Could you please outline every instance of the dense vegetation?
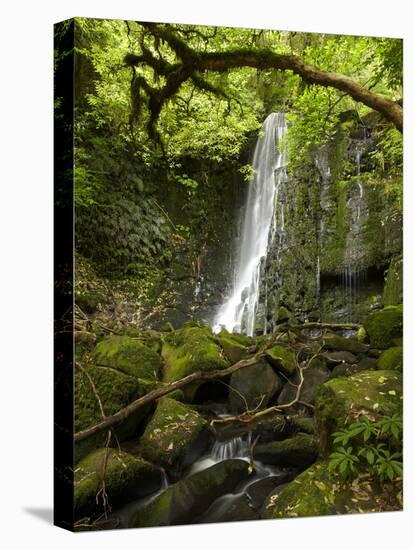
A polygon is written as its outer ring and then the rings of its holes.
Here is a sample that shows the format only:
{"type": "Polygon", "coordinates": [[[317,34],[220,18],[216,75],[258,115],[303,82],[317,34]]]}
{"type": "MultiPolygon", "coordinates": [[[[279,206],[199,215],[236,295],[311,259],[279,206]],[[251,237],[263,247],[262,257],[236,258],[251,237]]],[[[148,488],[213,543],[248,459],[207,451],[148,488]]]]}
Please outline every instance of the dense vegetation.
{"type": "MultiPolygon", "coordinates": [[[[402,41],[397,39],[86,19],[77,19],[57,27],[58,38],[74,26],[75,97],[74,152],[76,263],[75,284],[75,429],[76,433],[75,512],[78,528],[163,525],[196,522],[393,510],[402,507],[402,235],[402,41]],[[252,152],[265,118],[272,112],[286,113],[289,133],[279,146],[287,152],[288,187],[279,198],[283,205],[283,235],[268,244],[265,272],[265,303],[252,336],[210,330],[212,314],[224,299],[233,275],[240,218],[253,177],[252,152]],[[241,497],[223,509],[218,498],[244,485],[241,497]],[[142,504],[132,516],[120,506],[136,499],[142,504]],[[138,499],[159,493],[148,505],[138,499]]],[[[63,64],[68,52],[56,50],[56,71],[63,64]]],[[[66,99],[57,96],[55,108],[58,122],[66,99]]]]}

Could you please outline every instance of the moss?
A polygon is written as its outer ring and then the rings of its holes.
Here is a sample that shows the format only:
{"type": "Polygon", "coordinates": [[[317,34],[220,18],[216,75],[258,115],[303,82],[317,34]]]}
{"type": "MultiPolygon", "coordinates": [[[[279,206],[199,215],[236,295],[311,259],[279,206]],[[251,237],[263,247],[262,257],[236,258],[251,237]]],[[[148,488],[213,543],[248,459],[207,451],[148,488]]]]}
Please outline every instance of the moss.
{"type": "Polygon", "coordinates": [[[240,345],[247,347],[251,346],[254,344],[256,339],[252,337],[247,336],[243,334],[235,333],[231,333],[226,329],[224,328],[219,332],[217,336],[219,339],[222,338],[230,339],[240,345]]]}
{"type": "Polygon", "coordinates": [[[374,482],[370,479],[357,479],[352,483],[342,481],[337,474],[329,472],[328,462],[324,461],[314,465],[298,476],[280,492],[267,496],[260,516],[266,519],[296,517],[308,517],[352,513],[400,510],[401,507],[396,495],[400,490],[400,484],[393,483],[386,487],[386,498],[383,498],[383,486],[374,482]]]}
{"type": "Polygon", "coordinates": [[[384,349],[391,346],[394,338],[398,338],[402,336],[403,332],[403,311],[401,306],[389,306],[381,310],[373,313],[369,315],[364,324],[367,333],[370,341],[370,345],[375,348],[384,349]]]}
{"type": "Polygon", "coordinates": [[[225,357],[229,360],[230,364],[234,364],[239,361],[245,358],[247,354],[247,348],[243,345],[239,344],[237,341],[230,337],[219,337],[218,340],[224,352],[225,357]]]}
{"type": "Polygon", "coordinates": [[[316,423],[322,452],[325,456],[332,450],[332,434],[361,413],[368,414],[373,417],[381,415],[391,415],[399,411],[402,406],[402,382],[401,377],[397,372],[386,370],[366,371],[352,376],[335,378],[322,385],[317,395],[315,413],[316,423]]]}
{"type": "Polygon", "coordinates": [[[142,527],[172,525],[178,525],[192,522],[209,508],[211,504],[221,496],[232,492],[239,483],[248,477],[248,462],[241,460],[226,460],[184,479],[173,485],[136,513],[131,522],[131,527],[142,527]]]}
{"type": "Polygon", "coordinates": [[[192,326],[192,324],[163,337],[162,357],[165,359],[164,381],[169,382],[178,380],[196,371],[206,372],[223,369],[229,366],[228,361],[224,358],[222,350],[218,344],[218,340],[214,337],[209,327],[201,326],[192,326]]]}
{"type": "Polygon", "coordinates": [[[145,430],[140,440],[140,447],[142,456],[164,467],[178,471],[196,458],[199,453],[203,451],[208,438],[207,431],[207,422],[197,413],[178,401],[163,396],[158,402],[156,410],[145,430]]]}
{"type": "Polygon", "coordinates": [[[330,334],[332,335],[327,335],[322,338],[323,347],[328,350],[345,351],[356,353],[364,352],[368,350],[368,346],[364,344],[355,338],[347,338],[334,334],[330,334]]]}
{"type": "Polygon", "coordinates": [[[120,336],[112,335],[105,338],[97,344],[94,354],[94,360],[100,366],[110,367],[131,376],[142,379],[156,381],[159,375],[161,367],[161,360],[158,354],[140,341],[127,336],[120,336]]]}
{"type": "Polygon", "coordinates": [[[83,459],[77,466],[75,472],[74,497],[74,507],[76,519],[83,516],[97,516],[103,513],[103,500],[99,498],[97,504],[96,499],[104,481],[109,503],[111,506],[125,503],[133,499],[152,493],[161,486],[161,471],[145,460],[121,451],[109,448],[102,448],[93,452],[83,459]]]}
{"type": "Polygon", "coordinates": [[[296,368],[295,359],[294,353],[289,350],[285,347],[280,345],[275,345],[266,351],[265,357],[276,370],[278,370],[287,376],[292,376],[295,372],[296,368]]]}
{"type": "Polygon", "coordinates": [[[75,352],[77,357],[81,357],[84,353],[92,351],[94,349],[96,342],[96,336],[94,333],[85,331],[75,331],[75,352]]]}
{"type": "MultiPolygon", "coordinates": [[[[102,420],[99,404],[91,386],[88,376],[92,380],[100,399],[106,416],[112,415],[145,393],[147,388],[137,379],[110,368],[89,365],[84,367],[87,374],[81,371],[76,371],[75,378],[75,432],[80,431],[90,427],[102,420]]],[[[121,440],[134,435],[137,427],[147,412],[147,408],[140,408],[115,430],[117,437],[121,440]]],[[[76,446],[76,456],[80,457],[92,449],[103,444],[106,437],[104,433],[88,439],[76,446]]]]}
{"type": "Polygon", "coordinates": [[[382,353],[378,359],[377,363],[379,368],[383,370],[390,370],[403,371],[403,346],[396,346],[387,349],[382,353]]]}
{"type": "Polygon", "coordinates": [[[383,301],[385,306],[396,305],[401,304],[403,297],[403,258],[399,256],[392,258],[386,277],[383,296],[383,301]]]}
{"type": "Polygon", "coordinates": [[[316,460],[318,455],[318,446],[317,441],[313,435],[302,433],[281,441],[275,441],[263,444],[259,444],[255,447],[254,454],[255,458],[262,461],[267,464],[273,464],[279,466],[297,467],[302,469],[306,468],[316,460]]]}

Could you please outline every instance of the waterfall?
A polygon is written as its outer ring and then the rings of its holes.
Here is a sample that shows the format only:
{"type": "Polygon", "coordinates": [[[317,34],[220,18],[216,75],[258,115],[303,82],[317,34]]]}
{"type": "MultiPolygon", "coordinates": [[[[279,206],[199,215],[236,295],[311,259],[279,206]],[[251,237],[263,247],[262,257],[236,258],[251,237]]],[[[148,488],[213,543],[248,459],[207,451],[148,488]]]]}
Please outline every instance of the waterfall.
{"type": "MultiPolygon", "coordinates": [[[[255,318],[259,293],[260,272],[263,259],[266,255],[270,230],[274,212],[276,213],[275,230],[277,230],[278,212],[278,194],[280,183],[285,180],[286,154],[279,146],[286,133],[285,113],[272,113],[266,119],[262,128],[262,135],[258,138],[255,148],[253,159],[254,179],[249,185],[246,207],[241,232],[241,245],[231,294],[219,309],[213,323],[213,330],[217,332],[224,327],[231,332],[246,332],[248,336],[253,336],[255,325],[255,318]]],[[[284,230],[284,213],[281,207],[280,226],[284,230]]]]}
{"type": "Polygon", "coordinates": [[[347,203],[347,207],[350,212],[350,226],[347,238],[343,270],[342,271],[342,284],[344,288],[344,293],[348,307],[348,313],[347,320],[352,322],[355,308],[359,299],[360,285],[361,281],[365,279],[365,273],[363,267],[363,236],[362,234],[363,226],[366,220],[368,206],[366,202],[361,174],[361,159],[368,146],[368,140],[365,131],[362,139],[354,140],[354,161],[356,168],[356,177],[355,186],[351,196],[347,203]]]}

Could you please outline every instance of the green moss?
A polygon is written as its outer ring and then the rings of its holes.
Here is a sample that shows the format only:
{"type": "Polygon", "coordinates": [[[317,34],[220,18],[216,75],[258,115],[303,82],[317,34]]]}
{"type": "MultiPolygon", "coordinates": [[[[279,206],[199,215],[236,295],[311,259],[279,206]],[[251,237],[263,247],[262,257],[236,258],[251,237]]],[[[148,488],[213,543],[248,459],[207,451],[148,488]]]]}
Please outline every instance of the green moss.
{"type": "Polygon", "coordinates": [[[196,371],[206,372],[223,369],[229,366],[228,362],[225,358],[216,338],[213,335],[209,327],[201,326],[194,326],[190,325],[165,336],[162,349],[162,356],[165,360],[164,381],[169,382],[178,380],[196,371]]]}
{"type": "Polygon", "coordinates": [[[367,351],[368,347],[357,339],[355,338],[347,338],[334,334],[324,336],[321,340],[325,349],[329,350],[344,351],[348,351],[354,353],[358,353],[367,351]]]}
{"type": "MultiPolygon", "coordinates": [[[[92,380],[100,399],[106,416],[112,415],[145,393],[147,388],[137,379],[110,368],[89,365],[84,367],[87,373],[77,370],[75,376],[75,432],[80,431],[90,427],[102,420],[100,407],[88,377],[92,380]]],[[[117,437],[122,440],[133,435],[147,411],[146,407],[138,410],[115,430],[117,437]]],[[[104,443],[106,434],[99,434],[88,439],[76,446],[76,456],[80,457],[92,449],[104,443]]]]}
{"type": "Polygon", "coordinates": [[[131,376],[142,379],[156,381],[159,375],[161,367],[161,361],[159,355],[140,341],[127,336],[120,336],[112,335],[105,338],[97,344],[94,354],[94,360],[100,366],[110,367],[131,376]]]}
{"type": "Polygon", "coordinates": [[[206,431],[208,423],[197,413],[176,400],[164,397],[158,401],[156,410],[145,430],[140,440],[141,455],[149,460],[168,468],[179,469],[188,463],[189,458],[193,458],[193,454],[203,450],[203,442],[207,440],[207,435],[206,431]]]}
{"type": "Polygon", "coordinates": [[[285,347],[280,345],[276,345],[266,350],[265,357],[276,370],[278,370],[287,376],[292,376],[296,370],[296,366],[294,353],[289,350],[285,347]]]}
{"type": "Polygon", "coordinates": [[[400,256],[392,258],[386,277],[383,296],[383,301],[385,306],[396,305],[401,304],[403,297],[403,258],[400,256]]]}
{"type": "Polygon", "coordinates": [[[135,498],[149,494],[159,488],[161,483],[161,471],[143,459],[118,450],[101,448],[95,451],[80,461],[75,470],[74,499],[74,508],[76,519],[85,516],[98,516],[104,511],[102,498],[96,502],[96,498],[104,483],[110,505],[125,503],[135,498]]]}
{"type": "Polygon", "coordinates": [[[254,454],[255,458],[262,461],[267,464],[273,464],[279,466],[297,467],[303,469],[307,467],[315,461],[318,455],[318,445],[314,436],[302,433],[286,439],[282,441],[275,441],[263,444],[259,444],[255,447],[254,454]]]}
{"type": "Polygon", "coordinates": [[[351,513],[400,510],[400,504],[397,498],[397,492],[401,489],[395,484],[388,486],[386,496],[383,500],[383,486],[374,482],[370,479],[358,479],[353,483],[342,481],[336,473],[329,472],[328,460],[314,465],[298,476],[283,490],[277,494],[269,495],[264,504],[261,514],[264,519],[320,516],[351,513]]]}
{"type": "Polygon", "coordinates": [[[390,347],[393,343],[393,339],[401,337],[403,333],[403,311],[401,306],[389,306],[381,310],[373,313],[369,315],[364,324],[367,333],[372,347],[382,349],[390,347]]]}
{"type": "Polygon", "coordinates": [[[391,415],[400,411],[402,404],[402,384],[401,375],[393,371],[384,370],[366,371],[348,377],[341,377],[332,379],[321,386],[317,395],[315,413],[316,423],[320,441],[321,449],[324,455],[328,455],[332,447],[332,434],[361,413],[366,413],[373,417],[377,415],[391,415]]]}
{"type": "Polygon", "coordinates": [[[396,346],[388,349],[383,352],[378,359],[377,363],[379,368],[383,370],[394,370],[402,372],[403,368],[403,346],[396,346]]]}
{"type": "Polygon", "coordinates": [[[218,337],[219,344],[220,344],[224,352],[225,357],[229,360],[230,364],[233,364],[245,358],[247,354],[247,348],[243,345],[239,344],[236,340],[229,336],[227,337],[218,337]]]}

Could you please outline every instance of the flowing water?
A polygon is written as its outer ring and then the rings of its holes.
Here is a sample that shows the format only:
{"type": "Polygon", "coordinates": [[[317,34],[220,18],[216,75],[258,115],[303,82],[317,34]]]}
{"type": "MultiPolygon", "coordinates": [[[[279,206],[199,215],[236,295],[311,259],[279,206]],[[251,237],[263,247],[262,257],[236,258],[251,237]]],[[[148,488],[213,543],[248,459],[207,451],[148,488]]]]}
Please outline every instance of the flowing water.
{"type": "MultiPolygon", "coordinates": [[[[238,263],[234,275],[233,287],[230,295],[220,308],[213,322],[213,331],[218,332],[221,328],[225,328],[231,332],[244,332],[251,337],[254,333],[255,318],[259,293],[260,272],[262,265],[262,260],[266,255],[270,229],[273,219],[274,212],[278,212],[278,196],[280,185],[285,179],[286,156],[281,144],[287,130],[286,122],[284,113],[272,113],[266,119],[256,145],[253,158],[254,179],[249,185],[247,201],[241,232],[241,244],[238,263]]],[[[280,228],[282,232],[284,225],[284,218],[283,205],[281,205],[280,222],[280,228]]],[[[275,223],[275,231],[277,231],[278,214],[275,223]]]]}

